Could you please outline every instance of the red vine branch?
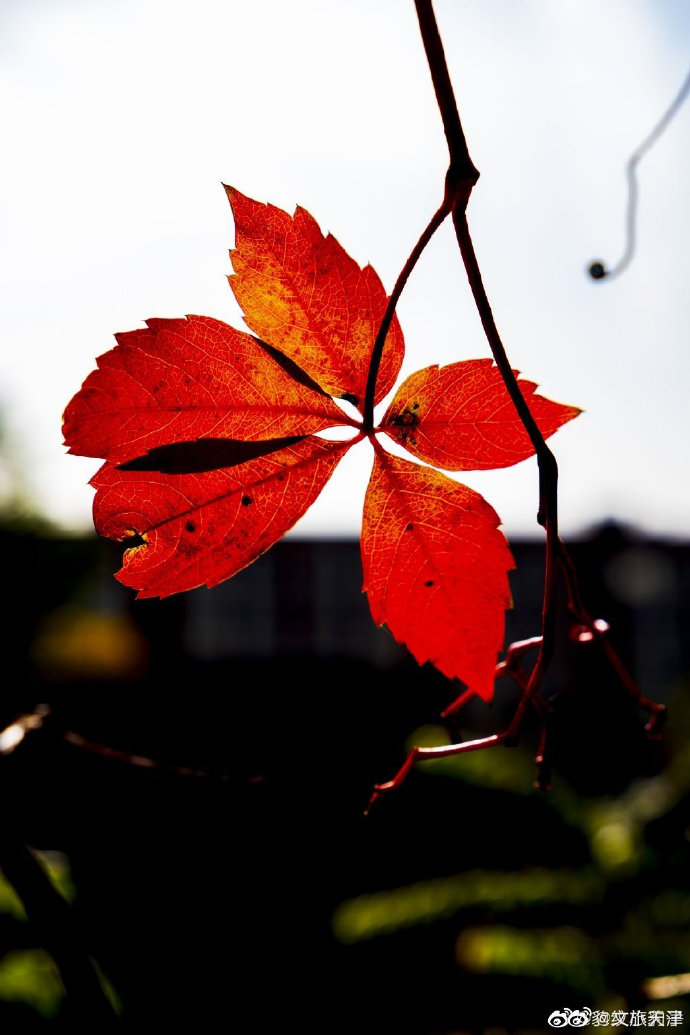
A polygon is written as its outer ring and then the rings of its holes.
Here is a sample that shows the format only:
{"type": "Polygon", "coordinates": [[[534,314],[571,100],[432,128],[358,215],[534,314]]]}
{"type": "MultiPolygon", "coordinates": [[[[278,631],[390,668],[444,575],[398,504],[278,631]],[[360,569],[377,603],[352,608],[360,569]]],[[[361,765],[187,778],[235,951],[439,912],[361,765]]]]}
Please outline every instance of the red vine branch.
{"type": "MultiPolygon", "coordinates": [[[[577,643],[600,638],[607,658],[633,701],[651,714],[645,730],[655,737],[665,716],[665,707],[645,698],[606,637],[607,623],[592,618],[582,603],[573,566],[558,533],[558,465],[540,430],[521,391],[502,342],[483,283],[466,216],[467,202],[480,175],[470,157],[431,0],[415,0],[421,35],[448,146],[450,162],[446,177],[444,201],[419,239],[397,281],[378,334],[369,371],[364,431],[372,430],[374,388],[385,338],[398,300],[409,275],[438,226],[451,214],[462,259],[472,294],[491,352],[512,402],[536,452],[539,471],[539,504],[537,520],[546,532],[545,569],[541,635],[508,646],[505,659],[496,666],[495,678],[511,675],[521,691],[520,702],[507,728],[501,733],[474,740],[436,747],[413,747],[393,780],[376,786],[369,803],[369,809],[381,792],[399,787],[416,763],[495,746],[515,744],[528,709],[536,711],[542,725],[536,759],[538,788],[549,787],[551,762],[548,739],[551,705],[541,697],[541,688],[555,650],[556,618],[556,594],[560,576],[564,579],[569,610],[575,622],[570,634],[577,643]],[[521,666],[524,653],[538,647],[537,659],[529,675],[521,666]]],[[[442,712],[443,718],[455,715],[474,695],[466,690],[442,712]]]]}

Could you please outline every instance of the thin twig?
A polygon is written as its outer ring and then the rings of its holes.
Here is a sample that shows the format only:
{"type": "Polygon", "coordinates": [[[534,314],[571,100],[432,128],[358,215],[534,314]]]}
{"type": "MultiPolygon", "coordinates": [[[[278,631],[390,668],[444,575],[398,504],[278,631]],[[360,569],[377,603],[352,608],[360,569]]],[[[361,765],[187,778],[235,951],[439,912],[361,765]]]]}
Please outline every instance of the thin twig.
{"type": "MultiPolygon", "coordinates": [[[[645,696],[613,646],[607,634],[609,630],[608,623],[600,619],[594,619],[584,605],[579,590],[574,565],[564,543],[559,541],[559,560],[564,576],[564,580],[568,597],[568,609],[590,640],[597,639],[600,643],[608,660],[626,691],[636,705],[647,712],[650,716],[645,728],[649,737],[653,738],[658,736],[667,716],[666,706],[653,701],[645,696]]],[[[576,638],[585,643],[585,637],[581,631],[576,638]]]]}
{"type": "MultiPolygon", "coordinates": [[[[503,346],[483,283],[465,214],[471,192],[480,175],[471,159],[463,130],[431,0],[415,0],[421,35],[449,150],[450,162],[446,178],[445,203],[450,202],[453,221],[461,254],[477,310],[493,356],[512,402],[536,452],[539,466],[539,506],[537,520],[546,529],[546,554],[541,636],[529,641],[529,646],[538,646],[539,653],[529,678],[519,669],[517,653],[497,668],[497,678],[513,668],[522,692],[520,702],[507,729],[501,734],[440,748],[413,748],[402,767],[392,780],[375,788],[369,807],[381,792],[398,787],[418,760],[443,757],[501,744],[514,743],[530,702],[536,699],[555,648],[558,538],[557,486],[558,470],[555,458],[548,447],[521,391],[503,346]]],[[[465,692],[444,711],[444,716],[451,715],[465,704],[469,698],[465,692]]],[[[545,749],[543,745],[539,757],[543,760],[545,749]]]]}
{"type": "Polygon", "coordinates": [[[365,394],[362,429],[369,434],[373,428],[376,383],[385,341],[392,322],[397,304],[407,281],[423,252],[436,231],[441,225],[451,210],[453,200],[446,196],[441,205],[434,214],[415,245],[397,279],[379,327],[370,358],[365,394]]]}
{"type": "MultiPolygon", "coordinates": [[[[216,772],[191,766],[178,766],[157,760],[149,756],[133,753],[87,738],[72,730],[66,729],[60,732],[61,738],[72,746],[103,758],[137,768],[160,771],[173,776],[192,777],[225,783],[241,783],[238,778],[226,772],[216,772]]],[[[246,784],[262,783],[265,777],[258,775],[246,779],[246,784]]]]}
{"type": "Polygon", "coordinates": [[[608,268],[600,261],[593,262],[589,268],[589,274],[595,280],[610,279],[622,273],[629,265],[634,255],[636,244],[636,218],[638,199],[638,188],[636,174],[637,165],[658,140],[690,94],[690,72],[688,72],[682,86],[670,105],[648,135],[631,155],[626,165],[626,176],[628,183],[628,199],[626,213],[626,245],[622,256],[613,267],[608,268]]]}
{"type": "MultiPolygon", "coordinates": [[[[514,641],[507,649],[505,658],[496,665],[494,678],[498,679],[507,676],[511,676],[522,691],[526,690],[528,682],[520,663],[524,654],[535,648],[541,647],[543,637],[537,636],[521,641],[514,641]]],[[[462,693],[441,712],[441,718],[447,718],[456,714],[471,700],[477,696],[473,691],[467,690],[462,693]]]]}
{"type": "MultiPolygon", "coordinates": [[[[540,690],[555,651],[556,637],[556,597],[559,572],[564,574],[570,610],[591,637],[600,636],[607,656],[632,698],[651,715],[646,732],[654,736],[665,715],[665,709],[644,697],[605,636],[605,623],[593,620],[582,604],[574,570],[558,534],[558,466],[521,391],[499,334],[485,289],[466,218],[466,210],[470,195],[479,175],[470,157],[460,119],[431,0],[415,0],[420,29],[450,155],[444,203],[434,219],[449,205],[463,262],[478,313],[495,362],[514,406],[536,453],[539,471],[539,504],[537,521],[546,531],[545,569],[541,635],[510,645],[504,660],[496,666],[495,676],[512,675],[521,691],[521,697],[510,724],[503,732],[474,740],[431,748],[413,747],[402,766],[391,781],[375,786],[367,811],[382,792],[398,788],[418,761],[446,757],[503,744],[510,747],[515,744],[529,706],[537,712],[541,723],[540,741],[537,756],[537,786],[545,790],[550,784],[551,759],[549,745],[550,705],[542,698],[540,690]],[[529,677],[521,666],[522,655],[531,648],[538,648],[538,655],[529,677]]],[[[442,712],[444,718],[454,715],[475,695],[466,690],[442,712]]],[[[658,136],[674,112],[671,108],[654,132],[658,136]]],[[[422,238],[413,254],[415,263],[426,243],[422,238]]],[[[653,141],[649,137],[638,151],[637,161],[653,141]]],[[[674,103],[678,107],[684,98],[680,95],[674,103]]],[[[373,402],[365,413],[373,412],[373,402]]]]}

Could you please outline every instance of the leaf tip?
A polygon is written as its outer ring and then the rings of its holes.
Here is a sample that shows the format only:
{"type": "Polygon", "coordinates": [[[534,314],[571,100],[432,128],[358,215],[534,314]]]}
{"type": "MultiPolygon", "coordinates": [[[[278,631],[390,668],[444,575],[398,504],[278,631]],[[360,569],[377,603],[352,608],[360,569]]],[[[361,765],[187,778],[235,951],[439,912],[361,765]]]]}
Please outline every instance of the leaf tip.
{"type": "Polygon", "coordinates": [[[232,212],[234,218],[236,223],[241,216],[241,212],[246,210],[252,205],[260,205],[261,203],[257,202],[245,195],[236,188],[230,185],[223,184],[232,212]]]}

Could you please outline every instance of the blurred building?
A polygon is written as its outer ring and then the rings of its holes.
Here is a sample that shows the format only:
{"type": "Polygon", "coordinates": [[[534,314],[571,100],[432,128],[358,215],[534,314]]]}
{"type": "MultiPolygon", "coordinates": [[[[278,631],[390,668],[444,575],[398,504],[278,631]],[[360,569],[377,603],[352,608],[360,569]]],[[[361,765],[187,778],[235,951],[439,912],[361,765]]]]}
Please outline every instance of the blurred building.
{"type": "MultiPolygon", "coordinates": [[[[374,627],[363,592],[357,543],[283,541],[228,583],[160,601],[138,601],[113,579],[120,547],[90,539],[63,539],[7,530],[2,534],[6,577],[15,597],[5,620],[7,671],[2,726],[46,702],[52,713],[1,761],[1,773],[29,844],[61,853],[94,955],[115,988],[133,1029],[179,1023],[200,1030],[272,1031],[299,1017],[302,1032],[374,1032],[378,1035],[547,1031],[546,1018],[555,1009],[646,1004],[643,981],[690,969],[689,894],[690,765],[681,740],[690,722],[686,699],[689,663],[690,546],[644,540],[610,526],[571,547],[585,601],[593,614],[610,622],[612,640],[650,697],[671,702],[671,719],[665,740],[648,743],[640,716],[596,645],[575,645],[562,635],[546,691],[553,696],[554,791],[547,795],[532,789],[538,722],[527,722],[521,747],[479,752],[416,770],[401,790],[382,799],[368,819],[362,814],[373,784],[391,777],[405,756],[405,741],[441,736],[438,713],[459,690],[428,666],[419,667],[385,630],[374,627]],[[325,994],[333,1011],[324,1021],[321,1004],[325,994]]],[[[16,951],[36,951],[36,939],[0,896],[0,1023],[8,1030],[39,1030],[70,1021],[58,996],[42,1020],[29,994],[7,999],[30,972],[40,976],[45,961],[21,966],[16,951]]],[[[542,544],[512,543],[517,567],[511,579],[516,608],[506,616],[509,641],[538,633],[543,573],[542,544]]],[[[473,703],[457,732],[472,737],[505,728],[518,692],[502,679],[493,707],[473,703]]]]}

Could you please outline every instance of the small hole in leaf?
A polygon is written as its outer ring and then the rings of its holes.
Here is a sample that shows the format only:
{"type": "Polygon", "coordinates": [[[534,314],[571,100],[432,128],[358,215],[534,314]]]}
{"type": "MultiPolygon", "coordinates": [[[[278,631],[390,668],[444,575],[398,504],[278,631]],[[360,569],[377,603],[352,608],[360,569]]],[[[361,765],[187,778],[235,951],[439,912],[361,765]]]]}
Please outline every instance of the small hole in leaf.
{"type": "Polygon", "coordinates": [[[187,521],[185,526],[187,531],[191,533],[195,531],[195,527],[196,527],[192,521],[187,521]]]}
{"type": "Polygon", "coordinates": [[[251,497],[246,495],[245,495],[241,497],[241,502],[244,507],[248,506],[253,502],[251,497]]]}
{"type": "Polygon", "coordinates": [[[428,580],[423,584],[427,587],[430,587],[434,585],[434,580],[428,580]]]}
{"type": "Polygon", "coordinates": [[[145,536],[133,530],[128,530],[125,539],[125,544],[127,549],[135,549],[139,547],[148,545],[148,542],[145,536]]]}

